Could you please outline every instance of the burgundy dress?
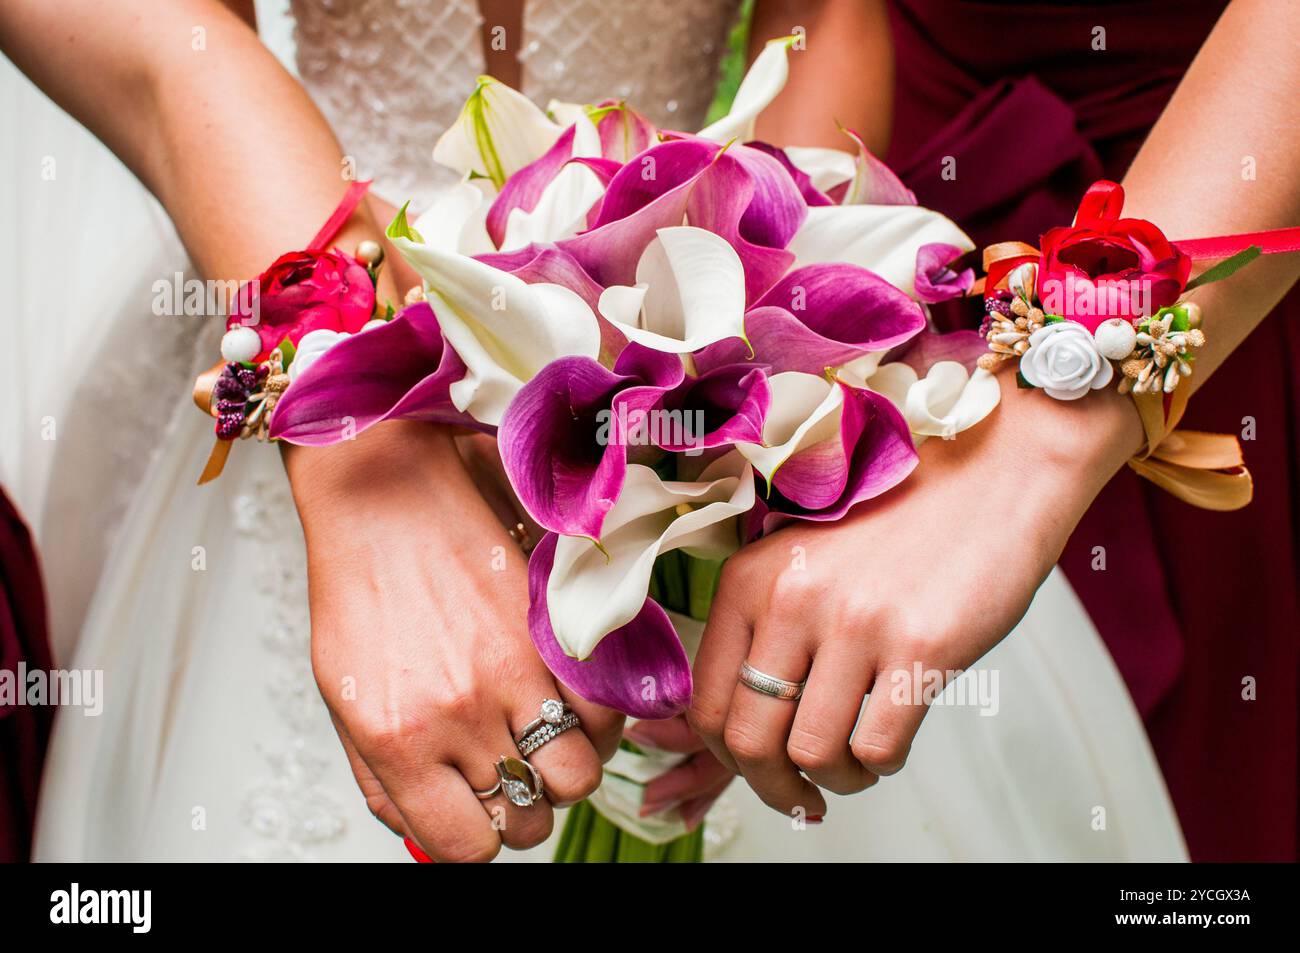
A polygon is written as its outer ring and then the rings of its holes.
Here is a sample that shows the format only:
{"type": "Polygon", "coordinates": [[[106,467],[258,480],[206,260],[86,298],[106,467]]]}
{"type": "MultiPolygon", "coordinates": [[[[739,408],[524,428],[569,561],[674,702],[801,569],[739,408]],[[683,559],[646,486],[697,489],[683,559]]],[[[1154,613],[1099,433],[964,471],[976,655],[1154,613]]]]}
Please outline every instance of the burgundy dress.
{"type": "MultiPolygon", "coordinates": [[[[28,670],[48,670],[53,666],[47,640],[45,608],[40,572],[28,529],[4,493],[0,489],[0,669],[16,680],[19,663],[24,661],[28,670]]],[[[26,861],[29,855],[41,768],[53,718],[53,708],[0,704],[0,862],[26,861]]]]}
{"type": "MultiPolygon", "coordinates": [[[[1147,726],[1195,860],[1293,860],[1297,858],[1297,739],[1300,624],[1297,495],[1300,490],[1300,383],[1300,300],[1294,292],[1195,396],[1183,422],[1192,429],[1242,434],[1244,416],[1256,419],[1256,439],[1242,444],[1255,481],[1254,501],[1238,513],[1195,510],[1124,469],[1110,482],[1076,530],[1061,563],[1113,654],[1147,726]],[[1091,569],[1095,546],[1106,547],[1106,571],[1091,569]]],[[[1036,244],[1043,230],[1070,222],[1082,191],[1096,178],[1120,179],[1225,5],[1224,0],[1140,0],[1120,4],[955,2],[950,0],[892,0],[891,19],[897,66],[894,137],[887,159],[924,203],[961,223],[979,246],[1012,238],[1036,244]],[[956,178],[947,182],[939,173],[945,156],[956,159],[956,178]],[[1092,49],[1096,27],[1105,28],[1105,52],[1092,49]]],[[[951,309],[942,319],[950,325],[978,320],[977,311],[951,309]]]]}

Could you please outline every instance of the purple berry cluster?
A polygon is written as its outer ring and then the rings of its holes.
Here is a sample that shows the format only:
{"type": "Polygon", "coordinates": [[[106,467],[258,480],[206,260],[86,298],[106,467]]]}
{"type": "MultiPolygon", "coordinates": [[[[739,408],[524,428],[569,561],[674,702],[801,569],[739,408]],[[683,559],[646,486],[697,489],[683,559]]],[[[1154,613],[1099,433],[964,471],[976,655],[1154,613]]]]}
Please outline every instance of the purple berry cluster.
{"type": "Polygon", "coordinates": [[[994,315],[1004,318],[1015,319],[1010,307],[1013,296],[1011,292],[1003,290],[997,290],[985,299],[985,314],[979,332],[981,336],[986,336],[991,325],[994,315]]]}
{"type": "Polygon", "coordinates": [[[216,436],[223,440],[233,440],[240,436],[246,417],[246,406],[250,397],[260,386],[268,372],[266,367],[251,368],[232,362],[226,365],[213,388],[213,398],[217,411],[216,436]]]}

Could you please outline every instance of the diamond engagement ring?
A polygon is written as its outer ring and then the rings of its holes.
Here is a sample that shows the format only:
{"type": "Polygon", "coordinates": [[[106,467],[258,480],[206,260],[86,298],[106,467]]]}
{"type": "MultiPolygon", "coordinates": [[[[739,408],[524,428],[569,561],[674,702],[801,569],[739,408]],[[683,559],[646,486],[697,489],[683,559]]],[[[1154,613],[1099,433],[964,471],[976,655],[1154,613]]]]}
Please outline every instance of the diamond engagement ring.
{"type": "Polygon", "coordinates": [[[802,694],[807,680],[795,682],[769,675],[757,670],[746,661],[742,663],[739,680],[748,687],[764,695],[783,700],[797,700],[802,694]]]}
{"type": "Polygon", "coordinates": [[[569,705],[559,700],[548,698],[541,703],[539,717],[531,721],[515,734],[514,739],[517,744],[521,744],[531,735],[546,726],[557,726],[563,722],[567,716],[572,715],[572,710],[569,705]]]}
{"type": "Polygon", "coordinates": [[[559,721],[553,724],[544,723],[533,731],[517,742],[522,756],[526,757],[565,731],[579,726],[580,722],[578,716],[570,711],[565,713],[559,721]]]}
{"type": "Polygon", "coordinates": [[[529,807],[543,797],[544,789],[542,776],[538,770],[524,759],[504,755],[494,764],[499,780],[491,788],[473,791],[480,800],[487,800],[499,793],[504,793],[511,802],[520,807],[529,807]]]}

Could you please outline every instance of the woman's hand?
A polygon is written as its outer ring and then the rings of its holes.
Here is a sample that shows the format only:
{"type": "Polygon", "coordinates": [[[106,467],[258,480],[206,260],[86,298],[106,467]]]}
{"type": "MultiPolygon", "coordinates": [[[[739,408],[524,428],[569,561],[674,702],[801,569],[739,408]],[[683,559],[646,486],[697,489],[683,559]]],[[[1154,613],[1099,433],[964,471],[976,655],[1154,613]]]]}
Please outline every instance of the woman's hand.
{"type": "Polygon", "coordinates": [[[905,483],[834,524],[796,523],[750,545],[728,560],[695,664],[695,694],[688,720],[720,760],[743,775],[763,801],[782,813],[818,817],[827,809],[818,787],[842,794],[860,791],[903,766],[927,705],[914,703],[914,665],[926,673],[968,669],[1015,626],[1051,568],[1075,523],[1105,480],[1142,439],[1136,414],[1120,395],[1097,396],[1088,409],[1066,407],[1037,393],[1017,392],[1011,375],[1003,374],[1003,406],[988,421],[952,442],[930,441],[921,447],[922,463],[905,483]],[[744,660],[768,675],[808,684],[798,703],[764,696],[737,681],[744,660]],[[1094,439],[1071,415],[1092,414],[1094,439]],[[859,723],[862,698],[871,695],[859,723]]]}
{"type": "Polygon", "coordinates": [[[588,704],[556,685],[525,630],[528,599],[525,557],[476,491],[444,429],[419,423],[386,423],[334,448],[288,448],[286,460],[307,539],[313,663],[317,680],[370,810],[395,833],[411,838],[437,861],[487,861],[503,845],[523,849],[545,840],[553,826],[553,806],[575,803],[593,791],[601,779],[601,765],[618,746],[622,714],[588,704]],[[499,796],[480,802],[472,792],[497,783],[493,763],[503,754],[517,755],[513,734],[536,717],[543,698],[569,701],[583,722],[537,750],[528,760],[543,774],[546,798],[525,809],[499,796]]]}
{"type": "Polygon", "coordinates": [[[703,740],[691,729],[683,715],[660,721],[639,721],[625,728],[624,736],[641,747],[651,747],[688,756],[682,762],[646,783],[640,815],[644,817],[677,808],[688,829],[693,830],[702,822],[709,809],[734,778],[734,773],[717,759],[707,748],[703,740]]]}

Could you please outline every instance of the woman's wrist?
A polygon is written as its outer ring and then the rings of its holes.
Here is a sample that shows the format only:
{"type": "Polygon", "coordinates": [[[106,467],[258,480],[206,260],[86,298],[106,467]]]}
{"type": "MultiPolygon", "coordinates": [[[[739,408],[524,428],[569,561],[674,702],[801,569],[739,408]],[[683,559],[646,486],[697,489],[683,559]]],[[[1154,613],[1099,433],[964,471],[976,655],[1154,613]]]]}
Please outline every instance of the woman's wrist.
{"type": "Polygon", "coordinates": [[[450,431],[441,425],[407,421],[391,421],[374,426],[350,439],[328,447],[308,447],[282,444],[284,462],[303,525],[309,536],[331,526],[345,529],[366,523],[377,503],[385,506],[427,503],[442,488],[455,485],[465,475],[450,431]]]}

